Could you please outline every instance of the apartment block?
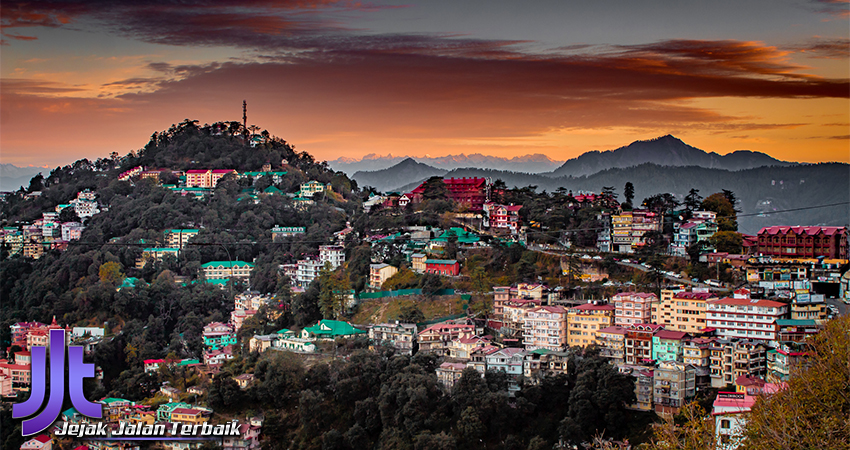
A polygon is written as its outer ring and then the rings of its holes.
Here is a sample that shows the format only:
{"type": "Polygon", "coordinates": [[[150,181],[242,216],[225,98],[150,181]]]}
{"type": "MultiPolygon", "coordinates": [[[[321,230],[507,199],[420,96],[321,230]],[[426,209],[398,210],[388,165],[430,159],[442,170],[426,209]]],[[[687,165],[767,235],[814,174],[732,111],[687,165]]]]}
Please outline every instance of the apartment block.
{"type": "Polygon", "coordinates": [[[563,350],[567,345],[567,310],[558,306],[544,306],[528,310],[523,321],[523,344],[527,350],[545,349],[555,351],[563,350]]]}
{"type": "Polygon", "coordinates": [[[625,345],[625,363],[631,365],[639,365],[653,362],[653,358],[652,349],[653,351],[652,337],[658,330],[663,328],[660,324],[633,324],[626,328],[625,345]]]}
{"type": "Polygon", "coordinates": [[[715,388],[720,388],[733,383],[738,377],[747,375],[751,376],[764,377],[767,371],[766,362],[766,356],[767,348],[764,343],[758,341],[737,339],[731,340],[721,339],[712,343],[710,348],[711,354],[710,358],[711,370],[711,385],[715,388]]]}
{"type": "Polygon", "coordinates": [[[568,309],[568,323],[569,329],[568,342],[569,346],[573,346],[586,347],[590,345],[598,345],[597,332],[614,324],[614,313],[615,309],[614,305],[608,304],[595,304],[589,303],[574,307],[568,309]]]}
{"type": "Polygon", "coordinates": [[[693,292],[677,290],[663,290],[660,301],[652,306],[652,322],[663,325],[665,329],[693,333],[698,333],[707,327],[706,318],[706,306],[708,301],[718,299],[718,295],[708,292],[693,292]]]}
{"type": "Polygon", "coordinates": [[[650,293],[630,292],[624,292],[613,295],[612,302],[615,307],[615,325],[626,326],[637,323],[648,323],[652,322],[652,305],[658,302],[658,297],[654,294],[650,293]]]}
{"type": "Polygon", "coordinates": [[[654,371],[654,389],[653,400],[656,412],[662,414],[674,414],[691,399],[695,397],[696,391],[695,369],[691,366],[676,362],[666,361],[660,363],[654,371]]]}
{"type": "Polygon", "coordinates": [[[735,290],[733,297],[707,301],[707,322],[709,327],[716,328],[719,336],[727,338],[741,338],[768,341],[777,341],[779,329],[777,320],[786,319],[790,308],[787,304],[775,301],[752,299],[748,290],[744,289],[735,290]]]}

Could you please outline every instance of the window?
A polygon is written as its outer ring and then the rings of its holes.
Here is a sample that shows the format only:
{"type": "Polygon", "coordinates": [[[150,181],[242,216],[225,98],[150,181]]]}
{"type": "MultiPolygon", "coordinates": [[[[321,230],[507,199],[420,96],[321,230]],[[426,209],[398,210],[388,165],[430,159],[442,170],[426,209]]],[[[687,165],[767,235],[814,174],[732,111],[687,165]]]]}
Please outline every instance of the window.
{"type": "Polygon", "coordinates": [[[731,424],[730,425],[730,420],[726,419],[722,419],[724,420],[721,420],[721,428],[724,429],[729,429],[731,424]]]}

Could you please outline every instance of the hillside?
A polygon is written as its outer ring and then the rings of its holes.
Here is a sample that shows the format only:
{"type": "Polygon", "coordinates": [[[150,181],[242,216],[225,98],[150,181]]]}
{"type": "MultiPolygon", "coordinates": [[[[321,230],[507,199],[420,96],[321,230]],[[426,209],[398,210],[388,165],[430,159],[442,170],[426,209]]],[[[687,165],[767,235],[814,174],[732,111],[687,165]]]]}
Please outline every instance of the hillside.
{"type": "Polygon", "coordinates": [[[48,171],[39,167],[19,167],[12,164],[0,163],[0,191],[14,191],[23,186],[24,188],[28,187],[31,178],[40,173],[45,173],[48,171]]]}
{"type": "Polygon", "coordinates": [[[433,167],[418,162],[411,158],[408,158],[389,168],[370,172],[366,171],[358,171],[351,177],[362,187],[371,186],[382,192],[387,191],[395,187],[410,183],[412,181],[421,181],[434,176],[441,176],[447,172],[446,170],[433,167]]]}
{"type": "Polygon", "coordinates": [[[610,168],[625,168],[647,163],[669,166],[696,166],[734,171],[766,166],[785,166],[794,164],[775,159],[763,153],[742,150],[723,155],[712,152],[707,152],[687,144],[671,135],[667,135],[651,140],[637,141],[615,150],[588,152],[565,162],[561,167],[546,175],[554,177],[565,176],[580,176],[593,174],[610,168]]]}
{"type": "MultiPolygon", "coordinates": [[[[474,169],[458,169],[447,173],[444,177],[488,177],[494,180],[501,179],[510,187],[536,186],[539,191],[545,190],[550,192],[562,187],[576,192],[585,191],[600,192],[603,186],[613,186],[618,194],[622,194],[625,183],[631,181],[635,188],[635,198],[637,202],[656,193],[673,193],[680,202],[691,188],[698,189],[703,197],[727,188],[737,194],[743,215],[843,202],[848,200],[847,194],[850,190],[850,165],[843,163],[823,163],[810,165],[796,165],[781,167],[763,167],[738,171],[693,167],[670,167],[653,164],[644,164],[634,167],[609,169],[589,176],[573,177],[551,177],[502,171],[474,169]]],[[[846,225],[850,216],[850,205],[840,207],[824,208],[758,216],[742,216],[739,220],[740,231],[751,234],[757,233],[761,227],[772,225],[846,225]]],[[[416,185],[410,184],[399,189],[405,191],[411,189],[416,185]]]]}

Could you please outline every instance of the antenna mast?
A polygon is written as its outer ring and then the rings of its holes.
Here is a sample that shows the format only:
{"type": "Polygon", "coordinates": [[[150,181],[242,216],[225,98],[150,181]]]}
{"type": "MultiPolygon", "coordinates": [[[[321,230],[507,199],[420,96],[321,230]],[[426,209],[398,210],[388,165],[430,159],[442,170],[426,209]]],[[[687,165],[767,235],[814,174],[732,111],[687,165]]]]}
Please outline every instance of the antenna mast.
{"type": "Polygon", "coordinates": [[[244,129],[246,133],[247,131],[247,105],[246,100],[243,100],[243,131],[244,129]]]}

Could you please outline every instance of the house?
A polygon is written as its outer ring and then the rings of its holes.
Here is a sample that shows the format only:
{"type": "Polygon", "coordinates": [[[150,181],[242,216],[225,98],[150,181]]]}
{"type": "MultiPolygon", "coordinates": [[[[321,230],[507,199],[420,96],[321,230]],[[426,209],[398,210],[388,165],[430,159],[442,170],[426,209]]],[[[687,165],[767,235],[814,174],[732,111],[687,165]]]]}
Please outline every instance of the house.
{"type": "Polygon", "coordinates": [[[159,406],[156,411],[156,422],[172,422],[172,414],[174,410],[184,408],[191,408],[192,406],[186,403],[180,402],[173,402],[169,403],[166,403],[159,406]]]}
{"type": "Polygon", "coordinates": [[[523,362],[526,351],[518,348],[504,348],[488,354],[485,356],[486,370],[500,371],[506,373],[509,378],[508,392],[512,393],[519,390],[518,380],[523,374],[523,362]]]}
{"type": "Polygon", "coordinates": [[[467,360],[471,358],[471,354],[477,349],[491,345],[490,344],[490,339],[477,336],[471,336],[469,337],[461,337],[450,342],[448,346],[448,352],[450,357],[456,359],[467,360]]]}
{"type": "Polygon", "coordinates": [[[52,450],[53,441],[48,435],[41,434],[23,443],[20,448],[22,450],[52,450]]]}
{"type": "Polygon", "coordinates": [[[213,322],[204,326],[203,335],[204,345],[211,350],[217,350],[237,343],[236,335],[236,331],[232,325],[218,322],[213,322]]]}
{"type": "Polygon", "coordinates": [[[309,182],[301,184],[299,193],[301,197],[307,198],[312,197],[317,193],[325,192],[324,191],[331,186],[330,185],[326,185],[314,180],[307,181],[309,182]]]}
{"type": "Polygon", "coordinates": [[[419,343],[419,352],[434,353],[439,356],[447,356],[449,344],[456,339],[472,337],[475,333],[475,325],[459,324],[446,322],[433,325],[419,332],[417,339],[419,343]]]}
{"type": "Polygon", "coordinates": [[[273,347],[275,342],[279,336],[278,334],[271,334],[269,335],[254,335],[249,341],[249,347],[250,351],[262,353],[267,349],[273,347]]]}
{"type": "Polygon", "coordinates": [[[411,264],[411,268],[414,272],[419,273],[425,273],[426,269],[426,265],[427,257],[424,253],[413,253],[410,257],[411,264]]]}
{"type": "Polygon", "coordinates": [[[331,270],[334,270],[344,264],[345,260],[344,247],[337,245],[321,245],[319,248],[319,259],[323,264],[326,262],[330,264],[331,270]]]}
{"type": "Polygon", "coordinates": [[[166,256],[176,259],[178,258],[180,249],[176,248],[144,248],[141,255],[136,262],[136,269],[141,270],[149,261],[158,262],[163,261],[166,256]]]}
{"type": "Polygon", "coordinates": [[[273,348],[277,350],[283,350],[298,353],[312,353],[316,352],[316,347],[314,343],[307,339],[300,338],[295,336],[294,332],[284,329],[277,332],[279,337],[273,342],[273,348]]]}
{"type": "Polygon", "coordinates": [[[716,340],[713,338],[686,338],[683,342],[683,355],[682,362],[693,366],[695,371],[697,386],[705,386],[710,385],[711,361],[711,344],[716,340]]]}
{"type": "Polygon", "coordinates": [[[248,423],[239,425],[239,436],[231,436],[225,437],[222,441],[222,450],[248,450],[255,449],[260,447],[259,439],[261,430],[260,426],[255,425],[248,423]]]}
{"type": "Polygon", "coordinates": [[[219,366],[228,360],[233,359],[231,347],[225,347],[215,350],[205,350],[203,354],[203,360],[205,365],[210,366],[219,366]]]}
{"type": "MultiPolygon", "coordinates": [[[[441,181],[446,185],[447,193],[447,197],[451,200],[459,204],[464,205],[473,211],[481,211],[486,200],[487,194],[487,180],[484,178],[446,178],[441,181]]],[[[425,191],[425,187],[426,182],[423,183],[406,195],[412,203],[418,203],[422,201],[425,191]]]]}
{"type": "Polygon", "coordinates": [[[456,260],[446,260],[428,259],[426,262],[426,273],[437,274],[445,276],[458,276],[460,272],[460,263],[456,260]]]}
{"type": "Polygon", "coordinates": [[[463,372],[467,367],[465,363],[443,362],[436,370],[436,374],[439,382],[449,391],[453,388],[454,384],[461,378],[463,372]]]}
{"type": "Polygon", "coordinates": [[[408,355],[412,354],[416,342],[417,328],[415,324],[401,323],[398,322],[394,323],[388,323],[376,324],[369,326],[368,335],[374,346],[379,346],[386,345],[395,349],[398,353],[408,355]]]}
{"type": "Polygon", "coordinates": [[[245,389],[254,379],[254,374],[242,374],[232,378],[235,379],[234,380],[241,389],[245,389]]]}
{"type": "Polygon", "coordinates": [[[643,238],[645,234],[651,231],[661,231],[661,217],[657,213],[646,210],[635,210],[631,211],[623,211],[619,214],[611,215],[612,225],[612,236],[611,243],[613,251],[621,253],[633,253],[645,244],[643,238]]]}
{"type": "Polygon", "coordinates": [[[81,238],[81,234],[85,228],[81,223],[77,222],[66,222],[61,224],[61,232],[62,240],[67,241],[78,240],[81,238]]]}
{"type": "Polygon", "coordinates": [[[160,393],[167,397],[171,400],[176,400],[179,398],[180,392],[179,390],[173,387],[169,386],[162,386],[160,389],[160,393]]]}
{"type": "Polygon", "coordinates": [[[509,230],[513,234],[518,234],[521,223],[521,220],[519,216],[519,212],[523,205],[504,205],[491,202],[487,202],[483,204],[483,227],[509,230]]]}
{"type": "Polygon", "coordinates": [[[525,353],[523,361],[523,376],[532,383],[537,383],[541,379],[547,376],[555,376],[559,374],[567,374],[570,357],[570,352],[552,351],[545,349],[538,349],[525,353]]]}
{"type": "Polygon", "coordinates": [[[257,314],[257,310],[253,309],[246,310],[240,309],[236,309],[231,312],[231,317],[230,322],[233,326],[234,330],[238,332],[245,320],[257,314]]]}
{"type": "Polygon", "coordinates": [[[756,397],[748,395],[744,393],[732,392],[717,392],[711,414],[715,422],[715,427],[716,450],[732,450],[738,448],[742,442],[741,437],[747,422],[746,415],[752,408],[756,401],[756,397]]]}
{"type": "Polygon", "coordinates": [[[614,324],[614,318],[615,306],[610,304],[600,304],[586,303],[569,309],[567,320],[569,326],[568,343],[569,346],[576,346],[585,347],[598,344],[597,337],[597,331],[609,327],[614,324]]]}
{"type": "Polygon", "coordinates": [[[496,304],[501,311],[500,315],[495,315],[496,320],[501,321],[501,326],[500,330],[504,335],[522,337],[524,330],[524,324],[527,313],[531,310],[542,306],[542,300],[538,299],[523,299],[516,298],[505,301],[500,299],[496,304]]]}
{"type": "Polygon", "coordinates": [[[309,327],[303,328],[301,338],[309,340],[333,340],[337,338],[353,338],[359,335],[366,334],[367,332],[353,327],[350,323],[346,322],[326,319],[322,319],[316,325],[309,327]]]}
{"type": "Polygon", "coordinates": [[[397,268],[388,264],[370,264],[370,273],[369,286],[374,289],[379,290],[385,281],[398,272],[397,268]]]}

